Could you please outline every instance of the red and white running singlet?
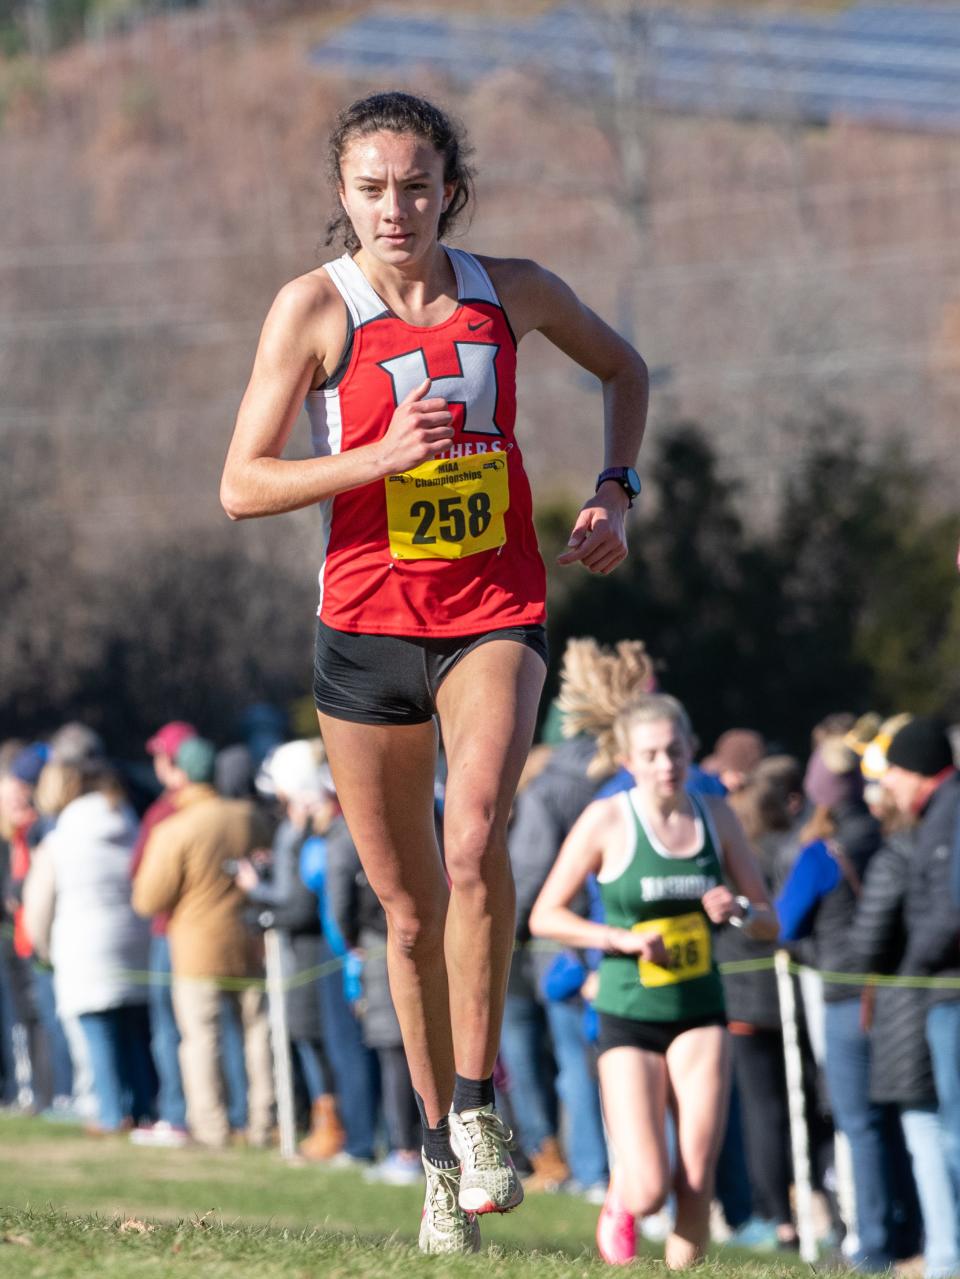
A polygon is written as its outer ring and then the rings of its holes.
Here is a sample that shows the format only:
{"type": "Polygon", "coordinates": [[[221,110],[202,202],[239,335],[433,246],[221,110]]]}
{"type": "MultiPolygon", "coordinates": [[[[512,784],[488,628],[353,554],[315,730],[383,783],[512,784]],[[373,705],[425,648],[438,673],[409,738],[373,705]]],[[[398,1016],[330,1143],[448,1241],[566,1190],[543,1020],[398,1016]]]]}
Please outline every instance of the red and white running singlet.
{"type": "Polygon", "coordinates": [[[378,441],[385,434],[397,405],[428,377],[433,381],[430,394],[448,400],[456,433],[452,447],[413,470],[338,495],[321,503],[324,523],[324,559],[320,574],[320,616],[329,627],[348,632],[437,637],[466,635],[506,627],[544,622],[545,576],[533,526],[531,493],[514,433],[516,410],[516,341],[487,272],[471,254],[444,246],[456,276],[459,306],[448,320],[430,327],[415,327],[392,315],[349,254],[324,265],[348,308],[347,340],[341,362],[326,383],[306,397],[316,455],[327,456],[378,441]]]}

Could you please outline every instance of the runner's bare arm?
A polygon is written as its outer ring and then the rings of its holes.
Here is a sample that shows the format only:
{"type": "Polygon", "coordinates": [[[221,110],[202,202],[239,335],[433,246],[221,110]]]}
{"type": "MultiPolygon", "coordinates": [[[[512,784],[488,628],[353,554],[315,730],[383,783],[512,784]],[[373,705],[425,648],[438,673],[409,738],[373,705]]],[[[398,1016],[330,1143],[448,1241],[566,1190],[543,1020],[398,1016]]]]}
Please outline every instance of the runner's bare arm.
{"type": "MultiPolygon", "coordinates": [[[[748,839],[736,815],[724,799],[718,797],[705,797],[722,847],[724,864],[737,895],[744,897],[751,903],[751,917],[744,927],[744,932],[754,940],[775,941],[779,934],[779,925],[768,896],[763,877],[748,839]]],[[[721,924],[743,914],[734,894],[727,886],[721,885],[704,895],[703,905],[713,923],[721,924]]]]}
{"type": "MultiPolygon", "coordinates": [[[[536,330],[602,383],[604,416],[604,468],[634,466],[644,433],[648,402],[649,380],[646,365],[639,353],[577,297],[573,290],[555,275],[530,261],[484,259],[519,342],[526,333],[536,330]]],[[[628,505],[627,495],[617,482],[609,481],[585,503],[576,520],[567,551],[557,559],[560,564],[579,562],[592,571],[605,574],[622,561],[627,552],[624,518],[628,505]]]]}
{"type": "Polygon", "coordinates": [[[225,464],[220,491],[222,505],[231,519],[245,519],[300,509],[334,495],[415,466],[448,446],[452,436],[451,415],[444,400],[424,398],[430,385],[427,381],[413,391],[397,409],[382,440],[334,456],[304,459],[285,459],[281,456],[306,395],[331,351],[336,362],[345,338],[344,306],[334,286],[314,273],[293,281],[280,291],[265,321],[251,377],[243,398],[225,464]]]}
{"type": "Polygon", "coordinates": [[[593,802],[586,808],[569,833],[532,909],[529,922],[530,931],[535,936],[551,939],[570,946],[630,954],[640,954],[655,962],[662,957],[662,943],[658,933],[634,932],[585,919],[571,910],[569,904],[576,896],[589,876],[601,871],[606,848],[620,844],[626,835],[620,806],[612,798],[593,802]]]}

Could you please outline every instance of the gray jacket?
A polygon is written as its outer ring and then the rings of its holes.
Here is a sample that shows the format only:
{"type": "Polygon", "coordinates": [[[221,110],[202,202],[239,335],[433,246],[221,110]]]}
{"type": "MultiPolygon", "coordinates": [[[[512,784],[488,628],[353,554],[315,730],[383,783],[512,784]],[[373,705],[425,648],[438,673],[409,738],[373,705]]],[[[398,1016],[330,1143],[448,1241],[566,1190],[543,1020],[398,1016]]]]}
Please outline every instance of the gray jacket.
{"type": "Polygon", "coordinates": [[[273,843],[272,878],[257,885],[248,895],[250,902],[261,908],[260,925],[280,929],[286,938],[284,977],[292,982],[285,992],[289,1034],[292,1040],[318,1040],[323,1038],[317,980],[306,980],[305,975],[317,969],[321,963],[321,928],[317,896],[302,883],[299,873],[299,854],[306,835],[285,819],[276,830],[273,843]]]}
{"type": "Polygon", "coordinates": [[[327,906],[349,949],[363,951],[362,986],[363,998],[360,1012],[364,1043],[371,1049],[400,1047],[402,1043],[400,1029],[389,988],[385,951],[387,933],[386,916],[363,871],[356,848],[345,822],[340,818],[327,833],[327,860],[326,883],[327,906]]]}
{"type": "MultiPolygon", "coordinates": [[[[516,887],[516,938],[519,948],[511,970],[510,989],[513,994],[535,995],[537,983],[554,958],[552,950],[541,945],[530,948],[529,918],[534,904],[569,831],[593,797],[600,783],[587,775],[587,768],[596,751],[594,740],[578,736],[555,747],[543,771],[517,796],[508,837],[508,849],[516,887]]],[[[585,889],[571,904],[572,909],[583,915],[588,914],[588,898],[585,889]]]]}

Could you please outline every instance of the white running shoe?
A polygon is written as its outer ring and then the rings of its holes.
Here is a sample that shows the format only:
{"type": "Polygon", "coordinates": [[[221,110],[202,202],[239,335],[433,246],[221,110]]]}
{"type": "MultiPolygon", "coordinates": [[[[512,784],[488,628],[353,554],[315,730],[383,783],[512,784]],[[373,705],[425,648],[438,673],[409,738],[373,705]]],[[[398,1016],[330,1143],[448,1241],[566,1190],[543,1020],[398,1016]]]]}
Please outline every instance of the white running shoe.
{"type": "Polygon", "coordinates": [[[142,1125],[132,1130],[129,1138],[132,1144],[139,1146],[167,1148],[182,1148],[190,1144],[190,1136],[186,1129],[176,1127],[168,1122],[160,1119],[151,1125],[142,1125]]]}
{"type": "Polygon", "coordinates": [[[421,1157],[412,1151],[393,1150],[386,1157],[363,1173],[364,1181],[392,1185],[406,1185],[421,1184],[423,1180],[423,1170],[421,1157]]]}
{"type": "Polygon", "coordinates": [[[426,1179],[426,1194],[419,1235],[419,1247],[422,1252],[432,1254],[476,1253],[481,1245],[479,1226],[475,1216],[463,1210],[458,1203],[458,1193],[460,1185],[460,1170],[437,1168],[422,1153],[422,1161],[426,1179]]]}
{"type": "Polygon", "coordinates": [[[524,1191],[509,1151],[513,1143],[513,1134],[503,1123],[491,1104],[476,1109],[449,1113],[451,1147],[462,1165],[459,1194],[459,1205],[466,1212],[480,1214],[492,1212],[505,1213],[517,1207],[523,1201],[524,1191]]]}

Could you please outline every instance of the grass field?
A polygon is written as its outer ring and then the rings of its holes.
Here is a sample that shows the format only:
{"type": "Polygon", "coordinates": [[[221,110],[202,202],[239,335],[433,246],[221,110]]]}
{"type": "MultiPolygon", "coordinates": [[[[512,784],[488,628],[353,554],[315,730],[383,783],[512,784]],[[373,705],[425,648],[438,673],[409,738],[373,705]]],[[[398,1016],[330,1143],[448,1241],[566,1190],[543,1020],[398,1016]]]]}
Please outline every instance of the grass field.
{"type": "MultiPolygon", "coordinates": [[[[358,1173],[286,1165],[270,1152],[239,1150],[222,1153],[136,1149],[122,1138],[91,1140],[72,1128],[36,1120],[0,1118],[0,1276],[5,1279],[287,1279],[398,1276],[496,1276],[503,1279],[558,1279],[562,1276],[610,1276],[596,1256],[593,1240],[597,1209],[566,1195],[531,1196],[519,1212],[483,1221],[484,1253],[473,1259],[422,1258],[415,1246],[423,1190],[366,1185],[358,1173]]],[[[721,1255],[707,1263],[708,1272],[720,1279],[797,1276],[796,1262],[721,1255]]],[[[630,1273],[663,1276],[663,1265],[652,1248],[630,1273]]]]}

